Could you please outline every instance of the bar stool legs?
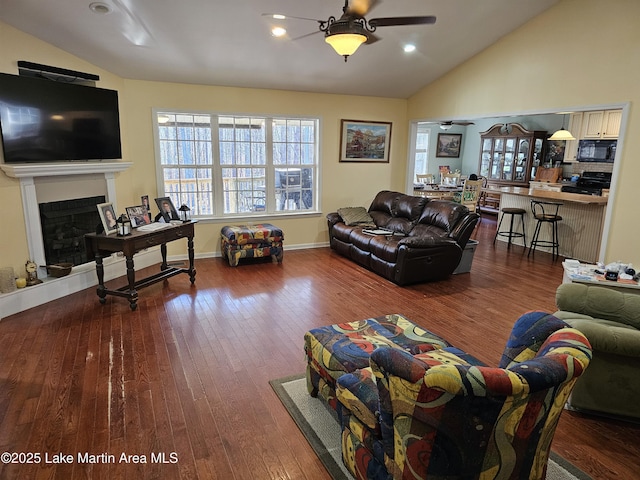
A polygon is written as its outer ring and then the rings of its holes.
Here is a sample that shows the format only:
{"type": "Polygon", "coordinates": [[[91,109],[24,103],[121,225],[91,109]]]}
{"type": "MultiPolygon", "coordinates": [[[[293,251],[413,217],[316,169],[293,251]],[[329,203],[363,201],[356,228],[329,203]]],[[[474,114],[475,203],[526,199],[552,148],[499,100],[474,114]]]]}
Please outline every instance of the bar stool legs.
{"type": "Polygon", "coordinates": [[[523,238],[523,245],[526,249],[526,239],[524,221],[524,215],[526,214],[526,210],[519,208],[503,208],[501,210],[502,214],[494,238],[494,245],[498,236],[508,237],[508,248],[510,248],[513,238],[523,238]],[[500,228],[505,215],[510,215],[510,227],[508,231],[501,231],[500,228]],[[514,222],[515,216],[519,216],[521,221],[522,232],[518,232],[514,231],[514,222]]]}
{"type": "Polygon", "coordinates": [[[555,260],[559,255],[559,247],[558,222],[562,220],[562,216],[558,215],[559,207],[563,204],[551,202],[543,202],[532,200],[531,205],[533,215],[537,222],[532,240],[529,249],[528,256],[535,250],[537,246],[551,247],[552,251],[552,258],[555,260]],[[540,229],[543,223],[547,223],[551,225],[551,240],[539,240],[540,229]]]}

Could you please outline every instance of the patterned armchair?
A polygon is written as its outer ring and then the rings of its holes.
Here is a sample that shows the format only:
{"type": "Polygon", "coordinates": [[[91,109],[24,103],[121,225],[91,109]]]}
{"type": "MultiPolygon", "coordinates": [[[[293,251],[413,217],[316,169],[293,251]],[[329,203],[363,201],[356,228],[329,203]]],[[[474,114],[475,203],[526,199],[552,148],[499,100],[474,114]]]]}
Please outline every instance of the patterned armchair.
{"type": "Polygon", "coordinates": [[[531,312],[522,316],[515,324],[498,368],[485,366],[478,360],[454,347],[413,355],[397,349],[381,348],[371,353],[370,368],[342,376],[338,381],[337,395],[341,408],[343,462],[357,479],[493,479],[544,479],[551,443],[560,414],[575,382],[591,361],[591,346],[582,334],[554,316],[541,312],[531,312]]]}

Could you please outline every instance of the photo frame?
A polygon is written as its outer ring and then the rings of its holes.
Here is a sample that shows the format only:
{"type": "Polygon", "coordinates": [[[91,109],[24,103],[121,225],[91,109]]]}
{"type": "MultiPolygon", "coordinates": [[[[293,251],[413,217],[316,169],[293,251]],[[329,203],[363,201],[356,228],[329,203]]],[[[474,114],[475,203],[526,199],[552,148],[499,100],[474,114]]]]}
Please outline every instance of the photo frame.
{"type": "Polygon", "coordinates": [[[179,220],[179,216],[177,211],[170,197],[160,197],[155,199],[156,204],[160,212],[160,216],[168,223],[172,220],[179,220]]]}
{"type": "Polygon", "coordinates": [[[102,203],[97,205],[98,212],[104,229],[105,234],[109,235],[116,233],[117,229],[116,221],[117,217],[112,203],[108,202],[106,203],[102,203]]]}
{"type": "Polygon", "coordinates": [[[436,157],[460,158],[460,154],[462,134],[439,133],[438,136],[436,148],[436,157]]]}
{"type": "Polygon", "coordinates": [[[389,163],[389,156],[392,122],[387,122],[369,121],[347,120],[341,119],[340,162],[377,163],[389,163]]]}
{"type": "Polygon", "coordinates": [[[132,206],[125,209],[131,223],[132,228],[136,228],[142,225],[146,225],[152,223],[148,209],[145,205],[139,205],[137,206],[132,206]]]}
{"type": "Polygon", "coordinates": [[[151,217],[151,206],[149,200],[149,195],[145,195],[141,196],[141,202],[144,207],[145,205],[145,207],[149,213],[149,217],[151,217]]]}

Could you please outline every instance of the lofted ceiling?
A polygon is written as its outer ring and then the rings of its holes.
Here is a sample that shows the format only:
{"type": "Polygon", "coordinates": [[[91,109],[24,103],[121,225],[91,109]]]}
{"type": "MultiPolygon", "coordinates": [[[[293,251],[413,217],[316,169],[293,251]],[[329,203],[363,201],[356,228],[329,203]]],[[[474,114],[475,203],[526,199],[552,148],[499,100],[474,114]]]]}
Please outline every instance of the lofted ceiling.
{"type": "MultiPolygon", "coordinates": [[[[319,20],[342,15],[343,0],[50,0],[0,0],[0,20],[123,78],[182,83],[260,88],[398,98],[406,98],[558,2],[560,0],[380,0],[365,18],[425,15],[436,15],[435,25],[396,26],[382,27],[375,32],[381,40],[369,45],[364,45],[346,62],[326,43],[316,21],[291,18],[277,21],[264,13],[276,13],[319,20]],[[106,14],[96,14],[88,6],[95,1],[106,5],[112,10],[106,14]],[[287,29],[287,34],[279,39],[271,35],[271,28],[276,25],[287,29]],[[417,49],[409,55],[402,50],[406,43],[414,43],[417,49]]],[[[28,58],[18,60],[46,62],[28,58]]]]}

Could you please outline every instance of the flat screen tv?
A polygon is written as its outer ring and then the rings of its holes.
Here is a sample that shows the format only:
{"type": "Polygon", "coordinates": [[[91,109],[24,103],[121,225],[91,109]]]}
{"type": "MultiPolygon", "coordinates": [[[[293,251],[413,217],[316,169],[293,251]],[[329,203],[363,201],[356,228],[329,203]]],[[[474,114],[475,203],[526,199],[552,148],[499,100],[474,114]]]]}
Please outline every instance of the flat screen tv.
{"type": "Polygon", "coordinates": [[[121,159],[121,148],[117,91],[66,83],[58,81],[0,73],[0,129],[5,163],[48,162],[117,159],[121,159]]]}

